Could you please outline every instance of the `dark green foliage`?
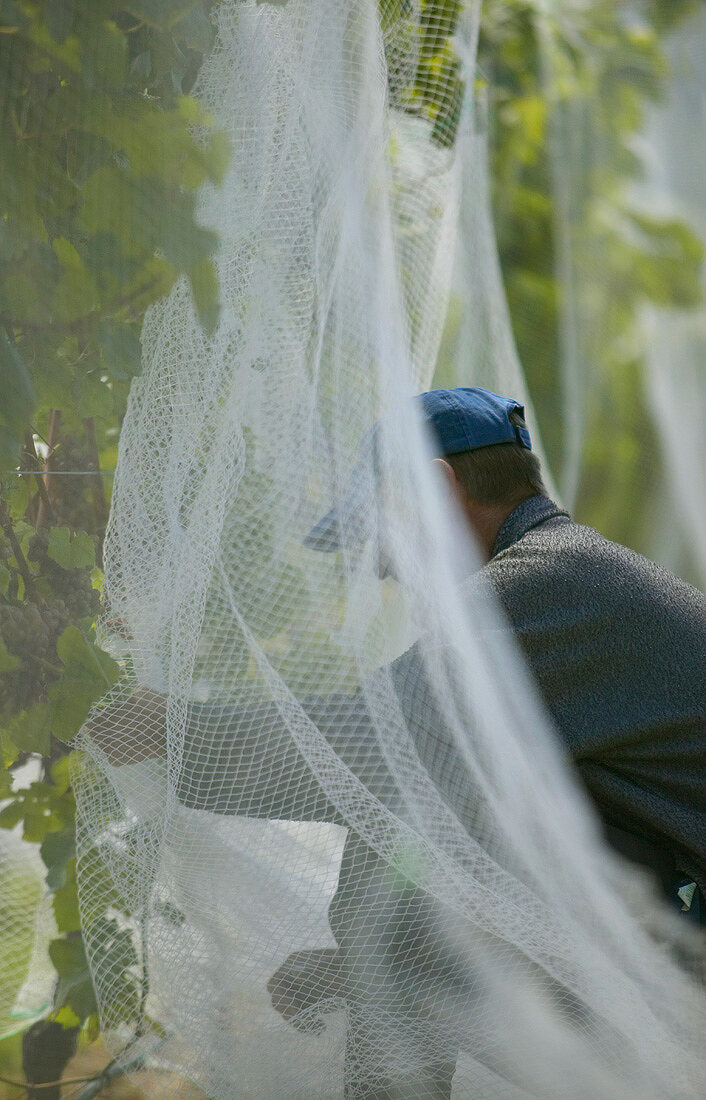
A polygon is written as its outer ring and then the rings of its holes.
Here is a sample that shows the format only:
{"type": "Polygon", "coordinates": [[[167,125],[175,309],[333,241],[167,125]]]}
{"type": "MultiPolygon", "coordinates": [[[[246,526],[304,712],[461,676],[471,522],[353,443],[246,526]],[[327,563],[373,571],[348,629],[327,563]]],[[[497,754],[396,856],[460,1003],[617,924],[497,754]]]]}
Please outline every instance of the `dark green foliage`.
{"type": "Polygon", "coordinates": [[[193,99],[187,96],[213,36],[205,0],[127,5],[111,0],[17,0],[0,11],[0,141],[4,155],[0,182],[0,326],[0,382],[7,397],[1,416],[6,464],[13,465],[33,408],[77,406],[82,416],[111,415],[114,397],[105,383],[105,374],[128,377],[137,371],[136,325],[148,304],[167,291],[182,272],[192,279],[198,311],[209,328],[218,320],[218,290],[211,258],[217,237],[195,222],[195,191],[205,180],[219,181],[225,169],[228,147],[193,99]]]}
{"type": "MultiPolygon", "coordinates": [[[[219,289],[213,258],[217,237],[196,221],[196,192],[202,183],[221,180],[229,157],[227,142],[189,93],[213,38],[212,0],[1,0],[0,7],[0,363],[0,693],[1,798],[0,827],[22,825],[25,838],[41,844],[59,935],[49,950],[58,975],[54,998],[55,1017],[63,1027],[95,1022],[95,999],[86,961],[76,891],[75,805],[70,785],[68,744],[94,703],[118,677],[118,665],[95,645],[94,625],[99,609],[100,563],[118,435],[130,381],[141,370],[139,335],[145,311],[183,276],[190,280],[197,314],[207,331],[218,323],[219,289]],[[11,792],[12,770],[31,755],[41,757],[41,779],[11,792]]],[[[100,914],[103,950],[97,966],[115,965],[122,975],[125,1018],[133,1017],[143,992],[131,932],[100,914]]],[[[107,883],[103,895],[129,922],[131,914],[107,883]]]]}
{"type": "Polygon", "coordinates": [[[64,1072],[65,1067],[76,1051],[78,1033],[76,1028],[65,1029],[57,1022],[50,1020],[39,1020],[28,1029],[23,1036],[22,1049],[22,1067],[27,1081],[43,1087],[28,1090],[27,1100],[59,1100],[61,1093],[61,1086],[44,1085],[59,1080],[64,1072]]]}

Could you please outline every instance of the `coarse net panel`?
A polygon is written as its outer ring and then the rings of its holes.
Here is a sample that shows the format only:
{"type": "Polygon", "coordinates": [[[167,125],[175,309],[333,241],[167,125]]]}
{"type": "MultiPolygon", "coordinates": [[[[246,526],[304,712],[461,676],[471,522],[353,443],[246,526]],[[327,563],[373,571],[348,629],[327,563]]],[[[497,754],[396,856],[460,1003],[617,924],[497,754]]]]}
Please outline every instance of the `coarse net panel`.
{"type": "MultiPolygon", "coordinates": [[[[222,315],[211,337],[200,327],[185,280],[148,314],[143,333],[144,373],[133,384],[122,436],[105,556],[104,644],[123,662],[124,679],[94,710],[81,739],[86,752],[76,782],[79,811],[79,883],[83,926],[105,1033],[117,1052],[132,1036],[159,1067],[176,1069],[214,1100],[337,1097],[637,1098],[694,1097],[703,1086],[704,995],[684,963],[691,944],[655,907],[644,885],[603,851],[594,822],[478,569],[479,557],[454,517],[429,460],[432,452],[409,398],[430,385],[446,315],[467,161],[479,158],[480,235],[487,234],[482,153],[474,112],[474,61],[480,9],[474,4],[316,0],[255,4],[224,1],[214,9],[218,35],[194,91],[233,143],[225,181],[201,192],[200,220],[218,232],[222,315]],[[349,490],[352,471],[358,507],[337,524],[343,548],[330,554],[306,546],[309,529],[349,490]],[[133,922],[108,937],[104,915],[116,891],[133,922]],[[123,934],[132,936],[139,965],[131,978],[119,948],[123,934]]],[[[491,240],[486,239],[490,309],[504,308],[491,240]]]]}

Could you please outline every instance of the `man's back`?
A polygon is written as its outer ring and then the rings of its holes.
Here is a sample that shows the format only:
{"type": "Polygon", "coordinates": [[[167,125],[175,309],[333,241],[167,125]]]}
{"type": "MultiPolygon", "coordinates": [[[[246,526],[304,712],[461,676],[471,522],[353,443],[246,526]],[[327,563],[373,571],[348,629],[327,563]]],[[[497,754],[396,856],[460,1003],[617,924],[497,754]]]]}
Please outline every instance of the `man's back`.
{"type": "Polygon", "coordinates": [[[510,516],[499,532],[493,556],[483,572],[492,583],[535,678],[541,694],[605,822],[663,846],[675,860],[676,868],[694,876],[703,888],[706,877],[706,597],[654,563],[576,523],[544,496],[526,499],[510,516]]]}

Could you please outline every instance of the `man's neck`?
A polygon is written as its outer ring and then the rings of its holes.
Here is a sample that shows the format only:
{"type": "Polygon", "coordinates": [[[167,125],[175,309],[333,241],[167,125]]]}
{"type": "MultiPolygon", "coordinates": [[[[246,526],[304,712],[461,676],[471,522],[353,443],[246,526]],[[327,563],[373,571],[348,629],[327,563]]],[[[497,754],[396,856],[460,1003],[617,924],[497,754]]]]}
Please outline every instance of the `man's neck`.
{"type": "Polygon", "coordinates": [[[467,515],[484,560],[489,561],[492,556],[499,532],[506,520],[519,505],[532,494],[527,494],[514,500],[508,504],[498,505],[484,505],[469,501],[466,509],[467,515]]]}

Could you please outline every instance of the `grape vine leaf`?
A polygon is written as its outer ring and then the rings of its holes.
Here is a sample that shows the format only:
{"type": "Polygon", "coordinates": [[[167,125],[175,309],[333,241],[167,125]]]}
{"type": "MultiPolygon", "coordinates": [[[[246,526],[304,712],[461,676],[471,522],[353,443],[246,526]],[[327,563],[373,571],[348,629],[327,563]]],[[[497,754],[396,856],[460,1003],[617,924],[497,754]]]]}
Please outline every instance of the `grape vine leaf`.
{"type": "Polygon", "coordinates": [[[72,569],[93,567],[95,563],[95,547],[92,539],[86,532],[78,531],[72,536],[69,527],[53,527],[49,534],[47,553],[49,557],[64,569],[72,569]]]}
{"type": "Polygon", "coordinates": [[[120,671],[119,665],[100,649],[75,626],[68,626],[57,641],[57,653],[65,669],[63,677],[51,686],[48,693],[52,711],[52,728],[56,736],[67,741],[77,733],[87,716],[91,706],[118,678],[120,671]]]}
{"type": "Polygon", "coordinates": [[[94,991],[82,937],[74,936],[69,938],[55,939],[49,943],[49,956],[59,976],[59,981],[55,999],[58,1004],[68,1004],[82,1020],[97,1010],[94,991]]]}
{"type": "Polygon", "coordinates": [[[16,715],[7,725],[7,732],[13,744],[21,751],[48,755],[50,751],[50,730],[51,724],[49,708],[46,703],[37,703],[16,715]]]}
{"type": "Polygon", "coordinates": [[[66,884],[67,878],[67,862],[75,856],[75,831],[72,827],[55,831],[47,834],[40,847],[40,854],[47,868],[46,882],[51,889],[58,890],[66,884]]]}

